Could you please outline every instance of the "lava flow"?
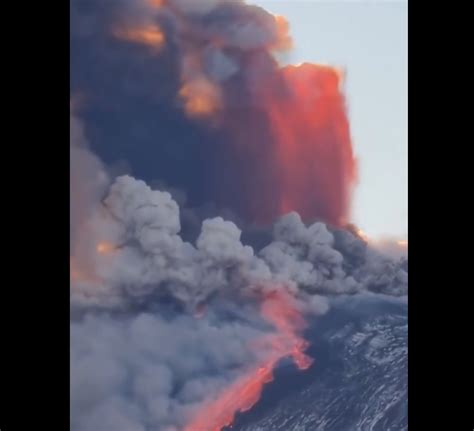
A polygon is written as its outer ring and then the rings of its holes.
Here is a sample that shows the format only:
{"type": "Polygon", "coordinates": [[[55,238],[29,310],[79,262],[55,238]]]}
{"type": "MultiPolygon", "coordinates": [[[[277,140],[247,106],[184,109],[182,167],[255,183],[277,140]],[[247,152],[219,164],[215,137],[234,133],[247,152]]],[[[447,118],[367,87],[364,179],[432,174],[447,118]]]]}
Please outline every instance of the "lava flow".
{"type": "Polygon", "coordinates": [[[267,359],[249,370],[232,384],[217,395],[215,399],[204,404],[183,431],[219,431],[233,423],[236,413],[248,411],[258,402],[265,384],[273,380],[273,369],[280,359],[287,357],[292,357],[299,370],[304,370],[310,367],[313,360],[304,353],[309,343],[298,334],[305,326],[305,321],[296,307],[293,299],[288,293],[278,292],[273,292],[265,296],[261,311],[263,318],[275,327],[276,332],[268,335],[258,340],[258,344],[266,348],[269,353],[267,359]]]}

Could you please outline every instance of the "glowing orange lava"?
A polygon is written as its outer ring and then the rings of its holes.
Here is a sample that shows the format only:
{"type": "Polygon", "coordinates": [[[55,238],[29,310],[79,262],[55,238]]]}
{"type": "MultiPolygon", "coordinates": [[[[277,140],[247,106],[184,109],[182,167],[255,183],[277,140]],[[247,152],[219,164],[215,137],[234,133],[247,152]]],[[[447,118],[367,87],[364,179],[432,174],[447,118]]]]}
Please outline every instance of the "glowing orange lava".
{"type": "Polygon", "coordinates": [[[279,210],[281,214],[296,210],[305,219],[319,218],[335,225],[341,225],[347,221],[351,191],[356,178],[356,164],[352,149],[349,125],[346,113],[344,97],[341,92],[341,71],[333,67],[306,63],[299,66],[287,66],[280,70],[286,90],[283,95],[276,95],[274,91],[267,93],[265,104],[274,138],[279,187],[279,210]]]}
{"type": "Polygon", "coordinates": [[[185,427],[183,431],[220,431],[225,427],[232,424],[237,412],[245,412],[252,408],[260,398],[264,385],[273,380],[273,369],[280,359],[291,356],[298,368],[304,370],[310,367],[313,360],[304,353],[309,344],[297,334],[305,327],[305,321],[296,307],[293,299],[288,293],[280,292],[273,292],[265,297],[261,310],[262,316],[275,327],[276,332],[266,336],[257,342],[268,349],[269,354],[266,361],[250,369],[222,392],[218,394],[216,398],[205,403],[196,414],[189,424],[185,427]]]}

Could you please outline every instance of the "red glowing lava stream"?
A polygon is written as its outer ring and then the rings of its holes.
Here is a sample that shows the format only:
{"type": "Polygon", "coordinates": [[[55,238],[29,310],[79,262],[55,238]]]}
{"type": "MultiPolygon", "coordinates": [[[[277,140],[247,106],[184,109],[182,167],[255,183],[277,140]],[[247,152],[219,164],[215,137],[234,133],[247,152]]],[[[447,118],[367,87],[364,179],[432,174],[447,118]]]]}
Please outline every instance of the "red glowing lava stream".
{"type": "Polygon", "coordinates": [[[294,300],[288,293],[278,292],[273,292],[265,297],[261,310],[263,318],[275,327],[276,332],[259,339],[258,343],[267,347],[270,353],[268,359],[263,363],[257,365],[220,393],[216,399],[204,403],[183,431],[220,431],[225,427],[231,425],[237,412],[244,412],[252,408],[260,398],[264,385],[273,380],[273,370],[277,362],[284,357],[291,356],[299,369],[304,370],[310,367],[313,360],[304,353],[309,343],[297,334],[305,327],[305,321],[295,306],[294,300]]]}

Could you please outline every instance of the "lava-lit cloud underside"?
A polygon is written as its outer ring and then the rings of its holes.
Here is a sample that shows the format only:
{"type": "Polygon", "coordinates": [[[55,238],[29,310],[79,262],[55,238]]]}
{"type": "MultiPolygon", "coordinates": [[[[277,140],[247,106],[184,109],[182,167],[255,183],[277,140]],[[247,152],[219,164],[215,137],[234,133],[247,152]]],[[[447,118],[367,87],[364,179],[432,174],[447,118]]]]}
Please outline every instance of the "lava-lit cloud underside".
{"type": "Polygon", "coordinates": [[[273,380],[273,370],[278,361],[286,357],[291,357],[299,369],[304,370],[310,367],[313,360],[304,353],[309,344],[298,334],[305,327],[305,321],[296,307],[294,301],[288,294],[278,291],[265,296],[261,309],[261,314],[266,321],[274,326],[276,332],[261,338],[257,344],[268,352],[267,358],[261,363],[256,365],[219,393],[215,399],[204,403],[183,431],[220,431],[225,427],[232,424],[237,413],[250,410],[260,399],[264,385],[273,380]]]}
{"type": "Polygon", "coordinates": [[[265,109],[267,113],[274,143],[274,147],[278,189],[278,213],[283,214],[295,210],[306,220],[318,218],[335,225],[340,225],[348,221],[350,197],[356,174],[356,165],[352,150],[348,119],[346,113],[344,97],[340,89],[340,73],[334,68],[307,63],[300,66],[289,66],[281,69],[279,78],[283,78],[284,86],[282,93],[269,86],[265,92],[265,109]]]}

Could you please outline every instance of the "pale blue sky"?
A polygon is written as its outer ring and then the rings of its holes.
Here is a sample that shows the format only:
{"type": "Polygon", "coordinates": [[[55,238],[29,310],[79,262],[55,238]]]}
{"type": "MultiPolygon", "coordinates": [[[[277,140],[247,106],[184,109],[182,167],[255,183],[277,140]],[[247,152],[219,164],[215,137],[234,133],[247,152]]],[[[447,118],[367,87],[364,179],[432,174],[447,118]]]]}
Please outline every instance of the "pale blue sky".
{"type": "Polygon", "coordinates": [[[326,63],[344,67],[346,71],[346,90],[354,149],[359,161],[359,184],[354,195],[352,218],[370,237],[395,236],[400,238],[407,236],[407,110],[407,3],[402,1],[280,0],[249,0],[249,3],[257,4],[274,13],[284,15],[289,21],[295,47],[288,62],[295,63],[305,61],[326,63]]]}

